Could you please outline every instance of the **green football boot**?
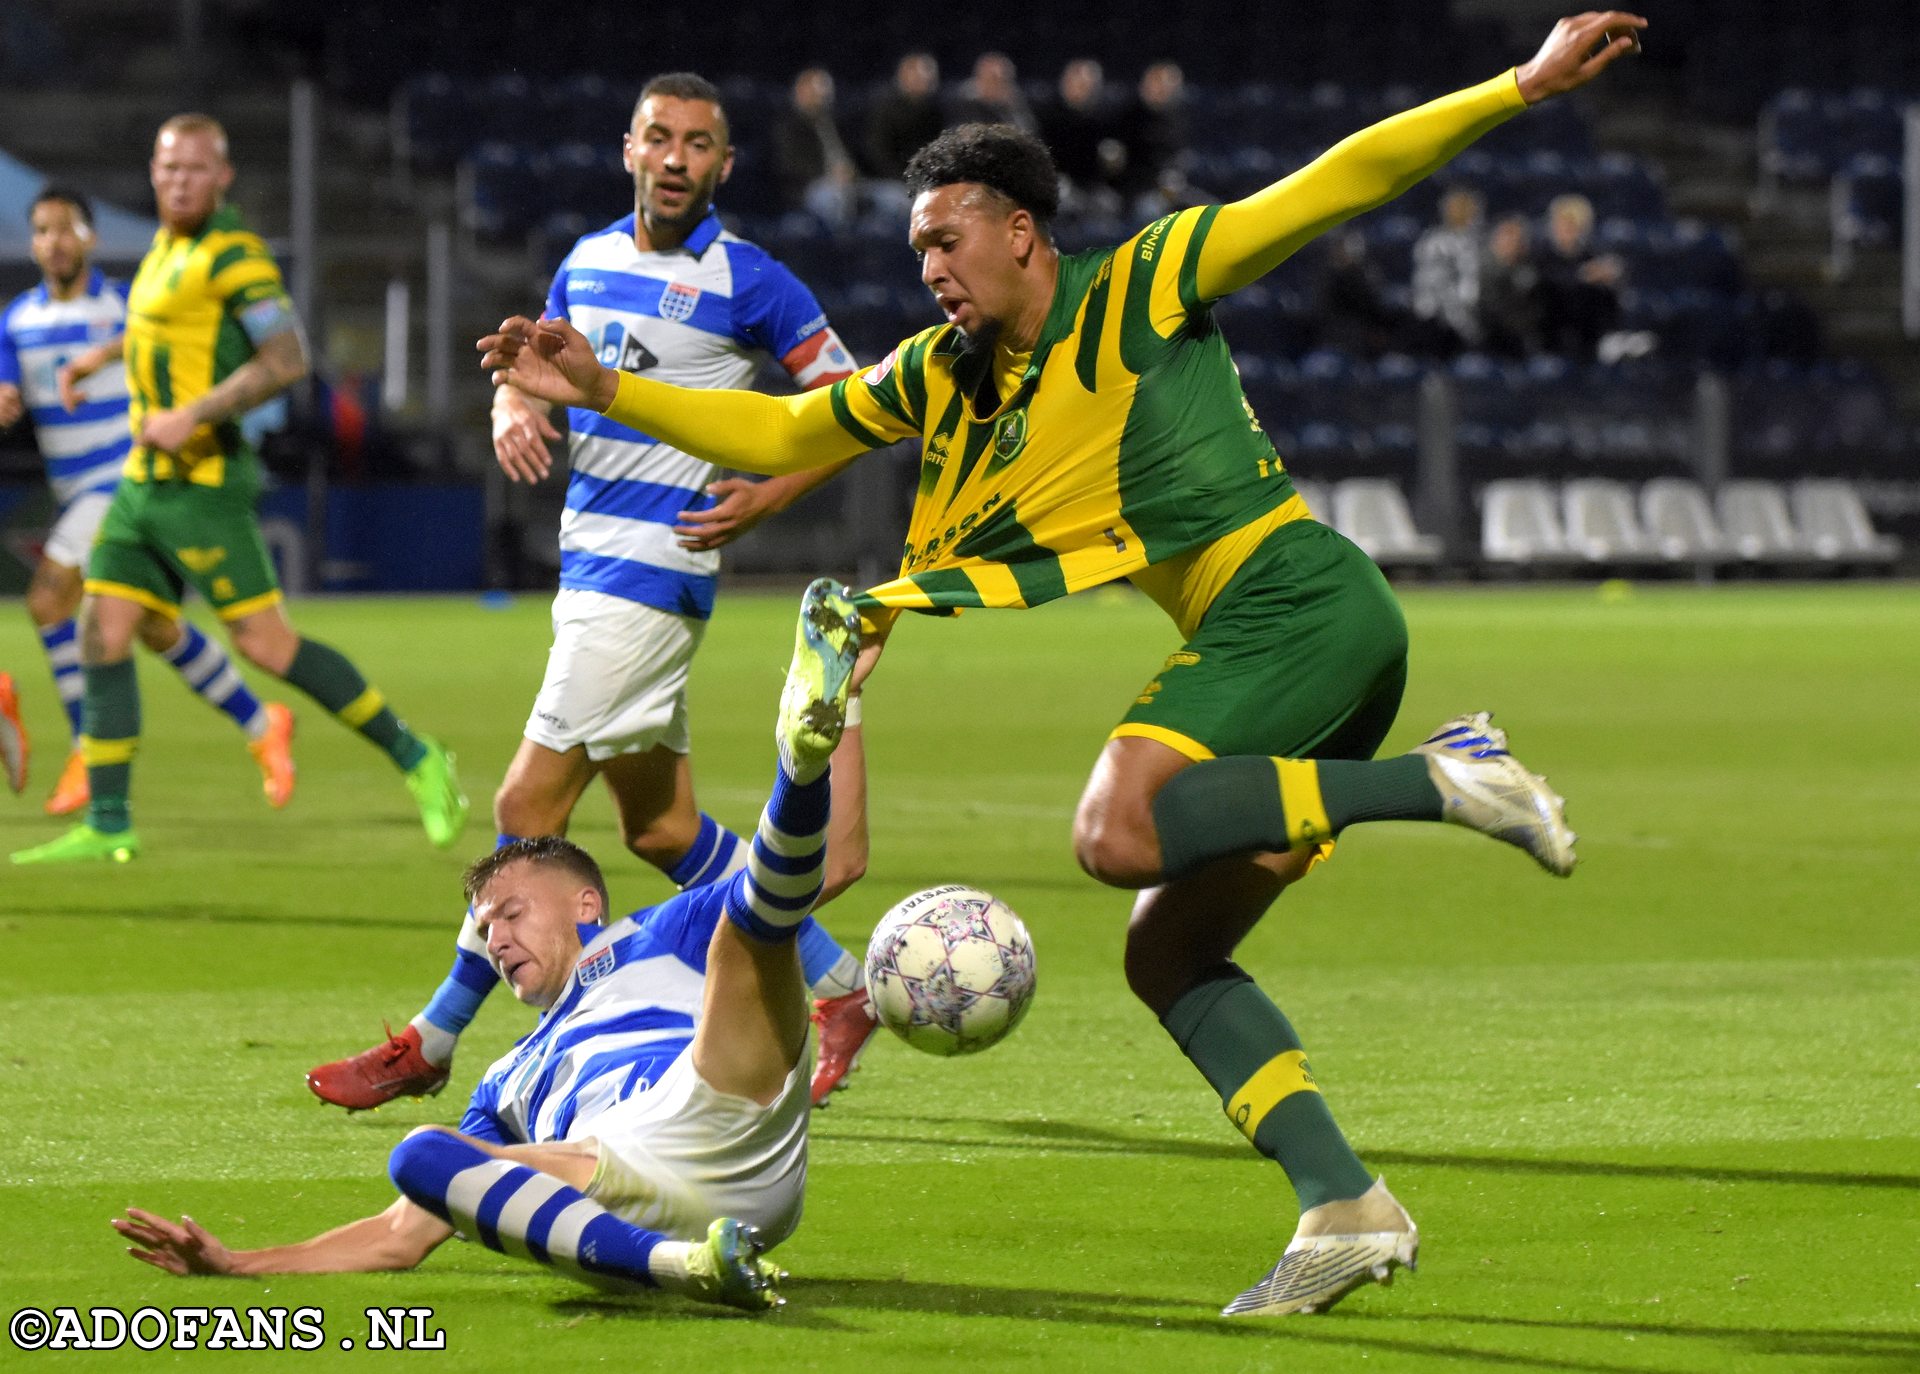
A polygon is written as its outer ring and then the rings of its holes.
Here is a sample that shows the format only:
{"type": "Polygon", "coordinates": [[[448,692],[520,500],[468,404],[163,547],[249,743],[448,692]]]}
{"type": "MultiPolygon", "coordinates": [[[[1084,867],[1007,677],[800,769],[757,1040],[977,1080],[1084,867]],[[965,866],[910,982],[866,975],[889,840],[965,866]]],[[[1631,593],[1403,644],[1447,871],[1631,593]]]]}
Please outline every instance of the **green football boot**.
{"type": "Polygon", "coordinates": [[[796,783],[809,783],[823,774],[845,728],[846,705],[859,648],[859,616],[845,587],[829,578],[813,581],[804,594],[796,631],[795,649],[781,698],[776,737],[783,768],[796,783]]]}
{"type": "Polygon", "coordinates": [[[119,863],[128,862],[139,854],[141,846],[136,833],[131,830],[113,833],[104,832],[82,822],[54,840],[11,854],[11,862],[18,865],[109,861],[119,863]]]}
{"type": "Polygon", "coordinates": [[[422,735],[420,739],[427,752],[405,775],[407,786],[419,809],[423,825],[432,844],[445,850],[457,841],[465,826],[469,812],[469,801],[459,783],[455,757],[432,738],[422,735]]]}

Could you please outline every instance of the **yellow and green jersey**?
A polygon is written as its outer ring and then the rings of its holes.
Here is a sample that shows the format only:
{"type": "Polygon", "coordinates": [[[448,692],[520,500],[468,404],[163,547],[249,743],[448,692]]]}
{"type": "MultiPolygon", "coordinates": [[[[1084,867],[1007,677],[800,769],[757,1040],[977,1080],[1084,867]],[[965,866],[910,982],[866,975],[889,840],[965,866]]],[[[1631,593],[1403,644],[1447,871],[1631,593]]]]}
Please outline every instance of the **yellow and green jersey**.
{"type": "Polygon", "coordinates": [[[1271,528],[1308,514],[1244,395],[1226,343],[1195,283],[1196,262],[1219,207],[1210,205],[1163,217],[1122,245],[1061,258],[1052,305],[1030,355],[995,362],[950,325],[929,329],[902,344],[880,364],[831,388],[840,427],[869,448],[915,436],[922,444],[919,484],[898,579],[868,591],[865,601],[903,609],[1030,606],[1120,578],[1132,578],[1190,633],[1214,595],[1271,528]]]}
{"type": "MultiPolygon", "coordinates": [[[[141,263],[130,289],[124,357],[130,393],[130,422],[137,440],[145,414],[192,404],[255,354],[255,342],[292,325],[292,310],[278,269],[261,238],[243,228],[237,210],[222,206],[195,234],[177,234],[161,227],[141,263]]],[[[153,451],[136,442],[126,462],[125,476],[137,482],[179,479],[216,488],[253,473],[254,457],[235,418],[199,427],[177,455],[153,451]]]]}

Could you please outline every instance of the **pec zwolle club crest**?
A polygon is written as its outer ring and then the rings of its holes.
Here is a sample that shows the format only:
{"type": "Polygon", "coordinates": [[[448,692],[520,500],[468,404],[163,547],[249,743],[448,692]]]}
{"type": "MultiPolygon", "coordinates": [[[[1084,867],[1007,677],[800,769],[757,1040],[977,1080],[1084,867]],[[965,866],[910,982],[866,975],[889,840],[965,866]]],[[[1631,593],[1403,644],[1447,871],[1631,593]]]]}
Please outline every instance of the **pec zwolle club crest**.
{"type": "Polygon", "coordinates": [[[659,306],[659,316],[669,321],[683,323],[693,315],[701,294],[699,288],[675,282],[668,284],[663,291],[659,306]]]}
{"type": "Polygon", "coordinates": [[[1010,463],[1023,449],[1028,437],[1027,413],[1024,408],[1009,413],[996,422],[992,444],[992,454],[990,466],[997,468],[1010,463]]]}

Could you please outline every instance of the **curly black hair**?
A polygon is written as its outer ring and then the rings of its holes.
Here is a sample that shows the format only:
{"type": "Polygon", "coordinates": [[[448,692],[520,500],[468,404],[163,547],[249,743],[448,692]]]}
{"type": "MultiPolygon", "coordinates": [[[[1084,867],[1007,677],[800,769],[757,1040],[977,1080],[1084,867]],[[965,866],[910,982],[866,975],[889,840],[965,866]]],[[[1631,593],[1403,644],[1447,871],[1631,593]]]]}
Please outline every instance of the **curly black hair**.
{"type": "Polygon", "coordinates": [[[1057,215],[1059,207],[1059,176],[1048,148],[1037,138],[1012,126],[969,122],[947,130],[916,152],[903,172],[903,179],[911,195],[953,184],[979,183],[1032,215],[1043,227],[1057,215]]]}

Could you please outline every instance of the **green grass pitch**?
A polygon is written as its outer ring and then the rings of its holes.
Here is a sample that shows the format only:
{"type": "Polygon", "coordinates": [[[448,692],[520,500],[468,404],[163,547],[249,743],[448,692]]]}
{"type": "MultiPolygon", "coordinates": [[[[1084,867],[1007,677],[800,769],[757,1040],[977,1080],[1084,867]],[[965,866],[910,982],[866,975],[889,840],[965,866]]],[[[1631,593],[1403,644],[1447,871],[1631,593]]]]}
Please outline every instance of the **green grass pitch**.
{"type": "MultiPolygon", "coordinates": [[[[1413,678],[1393,749],[1457,711],[1491,706],[1523,757],[1568,793],[1584,862],[1571,882],[1550,880],[1517,852],[1447,827],[1365,826],[1265,920],[1242,957],[1301,1028],[1335,1112],[1423,1227],[1422,1269],[1322,1317],[1228,1324],[1215,1311],[1275,1259],[1294,1223],[1285,1180],[1243,1145],[1200,1080],[1122,985],[1118,957],[1127,901],[1078,873],[1067,840],[1073,802],[1107,729],[1175,640],[1147,603],[1117,592],[1036,611],[904,624],[868,697],[875,845],[870,877],[825,915],[842,940],[860,946],[881,908],[925,884],[970,881],[1004,896],[1035,933],[1040,994],[1018,1034],[982,1057],[941,1062],[882,1037],[849,1091],[816,1120],[807,1222],[785,1250],[790,1306],[757,1319],[665,1300],[615,1300],[470,1245],[449,1243],[416,1274],[178,1282],[127,1260],[106,1219],[129,1202],[192,1215],[238,1246],[290,1239],[386,1205],[385,1154],[409,1126],[457,1118],[462,1095],[530,1017],[497,995],[472,1030],[446,1096],[350,1118],[311,1099],[300,1075],[412,1014],[447,966],[461,862],[491,842],[485,806],[518,737],[549,641],[540,597],[489,610],[470,599],[303,603],[297,623],[351,653],[407,717],[457,749],[477,814],[458,853],[431,853],[385,760],[300,700],[300,792],[286,813],[268,812],[236,735],[149,658],[141,664],[148,728],[134,799],[148,857],[123,869],[0,871],[0,1288],[7,1314],[27,1305],[318,1305],[361,1367],[906,1369],[965,1359],[980,1369],[1880,1371],[1920,1368],[1920,924],[1917,920],[1920,614],[1911,586],[1859,586],[1409,592],[1413,678]],[[413,1356],[365,1351],[366,1306],[431,1306],[447,1349],[413,1356]]],[[[693,679],[696,766],[707,808],[745,829],[762,799],[793,600],[725,597],[693,679]]],[[[56,831],[37,809],[60,758],[58,718],[37,644],[16,604],[0,626],[0,662],[23,681],[40,750],[29,796],[0,805],[0,844],[17,849],[56,831]]],[[[617,905],[661,898],[665,883],[615,852],[610,808],[592,795],[575,834],[607,857],[617,905]]],[[[81,1359],[152,1368],[176,1356],[127,1349],[81,1359]]],[[[232,1370],[280,1357],[225,1353],[176,1357],[232,1370]]],[[[55,1367],[0,1345],[7,1368],[55,1367]]]]}

